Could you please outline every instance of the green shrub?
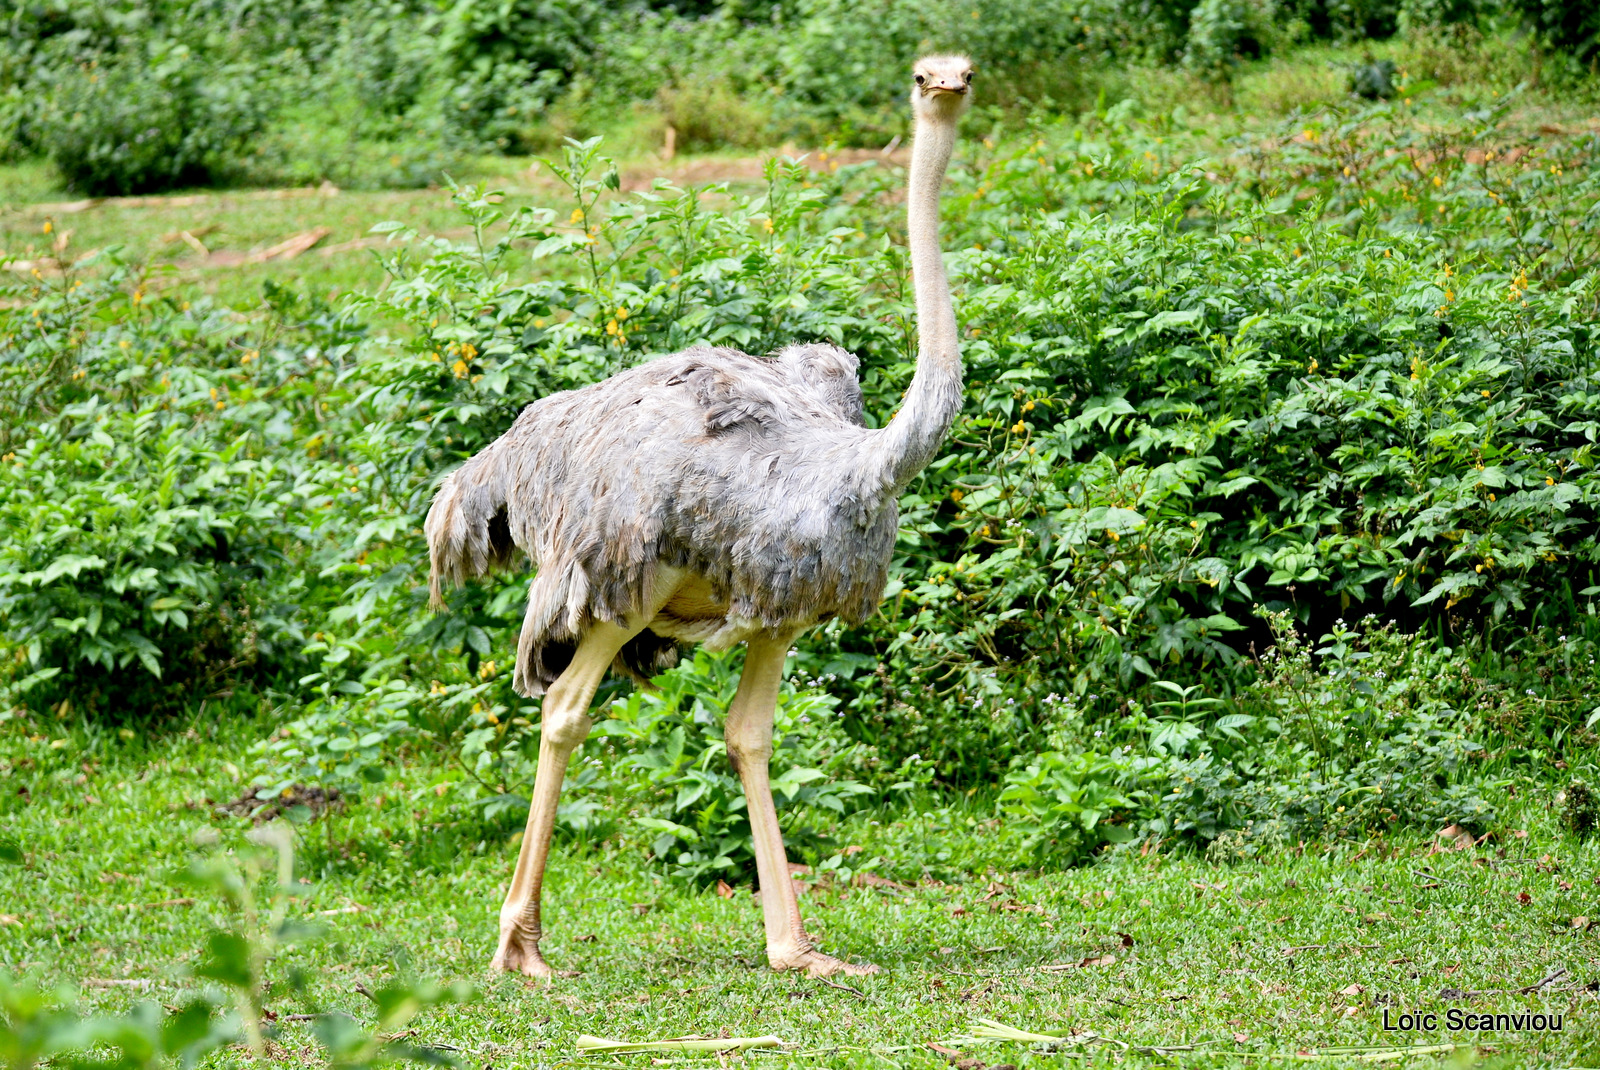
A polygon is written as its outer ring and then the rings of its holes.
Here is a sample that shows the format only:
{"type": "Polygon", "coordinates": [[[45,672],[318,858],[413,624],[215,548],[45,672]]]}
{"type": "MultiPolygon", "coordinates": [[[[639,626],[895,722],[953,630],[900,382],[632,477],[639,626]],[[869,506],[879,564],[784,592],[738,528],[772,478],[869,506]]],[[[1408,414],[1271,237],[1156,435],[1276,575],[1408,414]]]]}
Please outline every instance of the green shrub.
{"type": "Polygon", "coordinates": [[[680,151],[701,151],[717,147],[756,148],[770,141],[770,119],[761,109],[736,93],[727,81],[693,79],[684,84],[664,87],[657,93],[656,102],[664,119],[676,130],[677,146],[680,151]]]}
{"type": "Polygon", "coordinates": [[[248,73],[240,68],[210,69],[186,46],[153,44],[148,55],[110,56],[56,72],[51,80],[50,97],[39,120],[38,142],[65,180],[76,189],[95,195],[149,192],[209,182],[233,164],[248,140],[261,130],[266,114],[251,90],[248,73]]]}
{"type": "MultiPolygon", "coordinates": [[[[640,690],[606,708],[607,719],[597,725],[593,737],[604,742],[603,756],[583,758],[600,776],[615,778],[615,788],[655,859],[673,875],[690,880],[725,879],[734,884],[755,876],[754,852],[742,785],[730,766],[722,738],[722,721],[738,683],[738,657],[697,651],[691,660],[658,678],[659,692],[640,690]]],[[[867,765],[866,749],[844,736],[836,718],[836,702],[825,695],[800,693],[787,681],[781,691],[775,724],[771,784],[788,845],[798,854],[831,854],[823,834],[804,820],[819,810],[842,815],[873,795],[871,789],[849,777],[867,765]]]]}
{"type": "Polygon", "coordinates": [[[1508,7],[1517,14],[1552,48],[1569,54],[1581,63],[1587,64],[1600,55],[1600,8],[1586,0],[1508,0],[1508,7]]]}
{"type": "Polygon", "coordinates": [[[1192,10],[1187,45],[1182,60],[1186,67],[1211,80],[1222,82],[1231,81],[1234,69],[1242,62],[1267,54],[1272,20],[1276,12],[1274,6],[1247,0],[1202,0],[1192,10]]]}
{"type": "MultiPolygon", "coordinates": [[[[35,671],[62,670],[36,698],[63,697],[100,715],[120,717],[184,702],[195,692],[226,695],[240,679],[267,681],[299,661],[304,615],[321,600],[339,598],[341,565],[366,546],[330,507],[339,496],[352,497],[351,467],[316,459],[317,444],[286,450],[296,418],[316,409],[329,385],[298,347],[265,344],[225,309],[149,296],[146,280],[107,253],[94,259],[100,277],[45,280],[7,289],[18,298],[0,316],[0,617],[8,640],[35,671]]],[[[339,325],[302,327],[298,340],[341,338],[339,325]]],[[[273,289],[276,316],[307,311],[273,289]]]]}
{"type": "Polygon", "coordinates": [[[1020,758],[1007,774],[999,798],[999,810],[1025,832],[1024,837],[1035,857],[1060,862],[1083,861],[1107,844],[1127,843],[1142,834],[1136,824],[1128,824],[1148,802],[1150,793],[1143,785],[1162,763],[1158,759],[1133,756],[1119,749],[1108,755],[1087,751],[1047,750],[1032,758],[1020,758]]]}

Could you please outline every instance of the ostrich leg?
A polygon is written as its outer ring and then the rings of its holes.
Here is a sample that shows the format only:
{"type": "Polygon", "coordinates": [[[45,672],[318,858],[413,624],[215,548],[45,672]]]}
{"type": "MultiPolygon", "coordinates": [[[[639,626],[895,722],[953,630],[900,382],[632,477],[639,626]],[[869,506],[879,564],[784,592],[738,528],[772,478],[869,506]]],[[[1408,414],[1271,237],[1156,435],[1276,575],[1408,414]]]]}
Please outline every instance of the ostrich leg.
{"type": "Polygon", "coordinates": [[[840,973],[858,975],[878,972],[877,965],[853,965],[814,950],[804,928],[790,875],[770,786],[769,772],[776,701],[791,634],[770,638],[749,639],[744,670],[725,724],[726,750],[744,785],[756,856],[769,962],[777,970],[805,969],[810,976],[829,976],[840,973]]]}
{"type": "Polygon", "coordinates": [[[501,911],[499,944],[490,969],[519,972],[533,977],[550,978],[555,974],[538,949],[541,936],[541,892],[560,793],[572,751],[585,739],[593,724],[587,709],[610,664],[627,641],[640,632],[666,602],[681,578],[676,570],[659,570],[646,611],[626,626],[598,622],[583,636],[569,666],[548,690],[543,703],[539,756],[533,799],[513,878],[501,911]]]}

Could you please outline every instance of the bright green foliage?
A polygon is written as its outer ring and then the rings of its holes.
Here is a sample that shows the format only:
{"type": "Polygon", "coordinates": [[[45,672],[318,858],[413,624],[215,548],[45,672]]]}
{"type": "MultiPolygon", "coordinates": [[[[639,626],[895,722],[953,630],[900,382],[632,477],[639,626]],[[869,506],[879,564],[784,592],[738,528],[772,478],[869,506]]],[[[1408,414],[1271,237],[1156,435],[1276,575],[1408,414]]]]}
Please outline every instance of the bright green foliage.
{"type": "MultiPolygon", "coordinates": [[[[742,785],[729,765],[721,725],[738,683],[736,658],[697,651],[692,661],[660,678],[660,692],[638,691],[610,706],[593,734],[604,743],[599,758],[585,759],[599,776],[614,777],[626,806],[645,815],[634,819],[650,839],[652,853],[672,874],[691,879],[715,877],[737,883],[754,875],[754,859],[742,785]]],[[[808,807],[845,814],[874,792],[848,775],[867,766],[870,751],[841,732],[834,699],[826,695],[799,694],[786,682],[779,699],[771,774],[773,794],[787,842],[805,854],[834,855],[805,822],[808,807]]],[[[828,869],[840,869],[842,859],[834,856],[828,869]]]]}
{"type": "MultiPolygon", "coordinates": [[[[1435,154],[1400,104],[1306,117],[1226,161],[1189,161],[1162,132],[1113,114],[989,148],[977,143],[951,177],[947,238],[969,372],[965,410],[942,456],[907,491],[893,577],[880,612],[860,628],[824,627],[796,647],[820,743],[778,770],[799,843],[823,862],[837,851],[802,830],[863,794],[1000,783],[1011,813],[1037,815],[1039,828],[1015,841],[1039,855],[1078,859],[1126,836],[1214,840],[1356,833],[1395,824],[1487,821],[1492,793],[1480,754],[1538,764],[1547,748],[1585,731],[1578,692],[1592,650],[1593,478],[1595,265],[1593,141],[1577,137],[1534,157],[1496,143],[1490,115],[1468,116],[1435,154]],[[1578,668],[1537,682],[1550,710],[1525,728],[1489,727],[1465,691],[1435,701],[1357,688],[1340,648],[1379,649],[1378,622],[1345,639],[1337,618],[1393,618],[1397,634],[1521,628],[1511,654],[1578,668]],[[1330,636],[1281,680],[1263,651],[1330,636]]],[[[499,435],[527,400],[584,385],[654,355],[709,341],[763,353],[794,341],[826,338],[860,354],[868,423],[888,420],[913,369],[914,324],[896,226],[898,178],[862,165],[824,174],[774,161],[754,195],[670,186],[628,194],[592,139],[543,165],[567,187],[563,203],[519,206],[485,187],[454,189],[464,232],[444,239],[387,223],[389,284],[339,312],[273,287],[255,323],[148,295],[138,275],[29,283],[5,314],[8,524],[5,614],[22,656],[7,663],[6,692],[31,704],[106,704],[86,666],[120,665],[149,682],[143,652],[171,679],[255,682],[247,702],[284,726],[256,751],[253,787],[271,797],[300,782],[354,793],[380,781],[395,753],[437,751],[457,770],[449,795],[477,822],[517,821],[533,774],[539,707],[510,693],[508,667],[526,581],[513,574],[449,593],[450,612],[425,614],[421,520],[437,476],[499,435]]],[[[730,676],[722,661],[694,662],[667,679],[668,697],[623,696],[598,765],[579,763],[561,825],[583,839],[644,838],[663,865],[689,878],[736,872],[745,864],[743,817],[711,716],[730,676]]]]}
{"type": "Polygon", "coordinates": [[[468,138],[526,152],[520,133],[556,98],[594,50],[606,13],[605,6],[584,0],[457,0],[440,21],[438,41],[439,75],[449,80],[450,88],[444,99],[444,116],[468,138]]]}
{"type": "MultiPolygon", "coordinates": [[[[389,759],[397,740],[412,731],[406,709],[421,696],[403,684],[393,683],[377,691],[371,706],[357,714],[348,707],[348,699],[326,697],[308,704],[306,714],[284,726],[254,748],[267,772],[258,782],[256,797],[266,802],[286,795],[295,785],[317,785],[337,792],[348,801],[358,800],[363,789],[387,780],[389,759]],[[357,716],[361,722],[351,723],[350,717],[357,716]]],[[[357,695],[364,690],[358,685],[349,685],[357,695]]]]}
{"type": "Polygon", "coordinates": [[[153,44],[148,54],[118,55],[61,70],[52,76],[49,99],[38,117],[37,143],[72,189],[93,195],[118,195],[204,184],[227,168],[263,126],[266,111],[251,88],[246,70],[215,67],[185,45],[153,44]]]}
{"type": "Polygon", "coordinates": [[[298,418],[311,416],[327,366],[314,342],[309,349],[263,345],[222,309],[149,297],[147,280],[109,257],[105,275],[12,289],[30,298],[24,309],[0,310],[0,410],[10,416],[0,437],[0,615],[19,656],[32,670],[66,670],[46,691],[101,711],[125,714],[179,701],[194,688],[217,691],[244,677],[271,677],[295,661],[303,640],[302,615],[319,596],[338,598],[324,569],[359,552],[361,542],[328,505],[351,492],[351,467],[315,459],[316,441],[296,434],[298,418]],[[297,438],[310,449],[284,446],[297,438]]]}
{"type": "Polygon", "coordinates": [[[195,650],[192,656],[255,659],[255,637],[263,627],[274,641],[284,622],[252,615],[250,589],[272,565],[272,543],[291,537],[278,521],[294,515],[313,488],[297,488],[274,463],[245,457],[246,436],[215,452],[196,442],[190,428],[163,422],[154,407],[132,414],[105,414],[87,405],[67,407],[58,421],[38,427],[37,436],[16,444],[13,461],[0,471],[0,510],[8,623],[33,662],[124,668],[136,658],[154,676],[162,675],[162,644],[169,660],[178,654],[174,638],[185,631],[198,641],[212,628],[236,632],[234,650],[195,650]]]}
{"type": "Polygon", "coordinates": [[[1125,824],[1108,823],[1107,818],[1124,817],[1138,805],[1136,796],[1123,793],[1141,782],[1160,759],[1135,757],[1119,751],[1108,756],[1077,751],[1048,750],[1024,761],[1007,776],[999,799],[1002,812],[1029,829],[1034,855],[1053,859],[1083,857],[1108,843],[1125,843],[1135,838],[1137,832],[1125,824]]]}

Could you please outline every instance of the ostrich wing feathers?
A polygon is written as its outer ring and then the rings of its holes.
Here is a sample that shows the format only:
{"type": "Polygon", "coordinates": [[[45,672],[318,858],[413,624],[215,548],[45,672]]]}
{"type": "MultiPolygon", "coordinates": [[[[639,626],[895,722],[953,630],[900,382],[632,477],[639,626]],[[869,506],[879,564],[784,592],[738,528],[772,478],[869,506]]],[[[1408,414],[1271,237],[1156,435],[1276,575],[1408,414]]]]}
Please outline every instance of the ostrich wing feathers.
{"type": "MultiPolygon", "coordinates": [[[[838,617],[859,621],[873,610],[883,586],[898,519],[894,497],[880,481],[853,482],[872,452],[871,432],[864,428],[855,357],[835,347],[815,344],[787,348],[770,361],[726,349],[695,348],[636,367],[583,389],[553,395],[529,405],[506,433],[443,481],[426,522],[435,586],[511,565],[513,543],[537,566],[519,644],[514,685],[525,694],[539,693],[559,675],[583,631],[597,620],[620,622],[640,609],[649,572],[659,564],[689,569],[706,580],[724,616],[693,634],[716,646],[757,630],[838,617]]],[[[646,633],[624,650],[619,668],[646,677],[673,656],[672,636],[646,633]]]]}

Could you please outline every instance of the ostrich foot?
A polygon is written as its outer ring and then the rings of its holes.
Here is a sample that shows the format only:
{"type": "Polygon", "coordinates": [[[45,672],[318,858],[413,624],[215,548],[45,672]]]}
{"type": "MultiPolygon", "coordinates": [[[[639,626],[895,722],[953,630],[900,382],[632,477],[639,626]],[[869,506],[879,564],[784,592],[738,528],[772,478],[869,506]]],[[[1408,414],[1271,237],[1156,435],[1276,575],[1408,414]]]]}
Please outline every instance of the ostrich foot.
{"type": "Polygon", "coordinates": [[[804,970],[809,977],[829,977],[838,975],[853,976],[864,976],[879,973],[880,969],[877,965],[869,963],[854,964],[811,949],[779,955],[769,955],[769,964],[776,970],[804,970]]]}
{"type": "Polygon", "coordinates": [[[491,971],[520,973],[529,977],[545,980],[553,980],[558,974],[545,961],[539,949],[537,939],[529,937],[525,934],[513,931],[502,935],[497,951],[490,964],[491,971]]]}

